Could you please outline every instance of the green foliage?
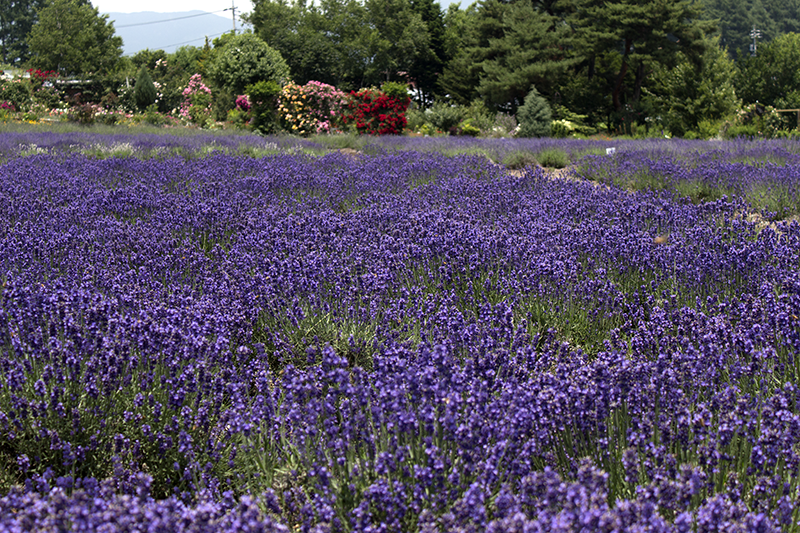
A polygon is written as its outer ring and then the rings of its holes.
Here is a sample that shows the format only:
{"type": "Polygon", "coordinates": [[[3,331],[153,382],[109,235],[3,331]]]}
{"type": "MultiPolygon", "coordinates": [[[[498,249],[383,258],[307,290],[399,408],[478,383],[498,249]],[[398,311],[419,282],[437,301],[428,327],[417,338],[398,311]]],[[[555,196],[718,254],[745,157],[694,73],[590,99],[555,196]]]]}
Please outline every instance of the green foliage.
{"type": "Polygon", "coordinates": [[[740,0],[703,0],[707,18],[718,21],[718,26],[722,44],[727,48],[729,53],[738,60],[743,60],[750,55],[750,47],[753,41],[749,34],[753,28],[757,28],[761,34],[758,46],[759,54],[763,45],[789,32],[800,32],[800,4],[795,0],[761,0],[744,2],[740,0]]]}
{"type": "Polygon", "coordinates": [[[139,51],[130,58],[131,64],[140,69],[144,67],[150,70],[155,70],[163,63],[167,62],[169,56],[165,51],[160,49],[156,50],[145,49],[139,51]]]}
{"type": "Polygon", "coordinates": [[[236,128],[241,129],[249,129],[249,112],[234,107],[227,112],[227,121],[231,124],[236,128]]]}
{"type": "Polygon", "coordinates": [[[381,85],[380,89],[383,93],[392,98],[404,99],[409,97],[408,86],[406,83],[398,82],[386,82],[381,85]]]}
{"type": "MultiPolygon", "coordinates": [[[[360,61],[347,61],[347,54],[337,41],[347,40],[356,32],[362,18],[363,8],[358,1],[346,2],[322,2],[321,9],[311,3],[275,0],[254,2],[254,11],[245,17],[254,27],[256,34],[270,46],[280,52],[289,67],[292,79],[302,84],[313,79],[334,85],[350,77],[349,72],[357,67],[360,61]],[[327,18],[321,11],[330,11],[327,18]]],[[[363,47],[353,46],[350,57],[360,58],[363,47]]]]}
{"type": "Polygon", "coordinates": [[[466,119],[459,124],[458,129],[458,134],[468,136],[476,137],[481,133],[481,129],[471,123],[471,119],[466,119]]]}
{"type": "Polygon", "coordinates": [[[31,88],[29,83],[22,79],[15,79],[13,80],[0,80],[0,103],[4,102],[8,102],[14,106],[15,110],[20,111],[28,107],[31,100],[31,88]]]}
{"type": "Polygon", "coordinates": [[[253,118],[253,127],[264,134],[274,133],[279,129],[279,120],[277,112],[278,98],[281,92],[281,87],[276,81],[260,81],[256,83],[248,86],[245,91],[251,103],[251,114],[253,118]]]}
{"type": "Polygon", "coordinates": [[[520,128],[517,135],[523,137],[543,137],[551,135],[551,129],[552,113],[549,105],[545,98],[541,96],[535,88],[532,88],[525,98],[523,106],[520,107],[517,113],[517,118],[520,128]]]}
{"type": "Polygon", "coordinates": [[[782,117],[777,113],[773,107],[759,104],[749,104],[740,109],[732,120],[725,123],[722,128],[722,134],[724,138],[729,139],[741,137],[755,137],[770,138],[777,137],[779,132],[783,126],[782,117]]]}
{"type": "Polygon", "coordinates": [[[758,47],[758,56],[748,57],[738,63],[738,70],[734,78],[737,92],[745,103],[758,103],[779,108],[800,108],[800,34],[789,33],[758,47]]]}
{"type": "Polygon", "coordinates": [[[580,45],[590,58],[612,51],[621,51],[620,61],[609,64],[611,76],[607,79],[607,89],[613,110],[622,115],[626,105],[633,109],[637,108],[651,68],[658,64],[671,67],[676,64],[678,51],[693,60],[703,51],[703,36],[713,30],[713,24],[701,18],[701,6],[693,0],[678,0],[667,2],[656,2],[640,0],[619,0],[612,2],[597,0],[587,0],[585,6],[576,22],[575,29],[580,36],[580,45]]]}
{"type": "Polygon", "coordinates": [[[502,162],[507,168],[517,170],[532,166],[538,166],[538,161],[536,157],[532,152],[524,150],[516,150],[510,152],[504,156],[502,162]]]}
{"type": "Polygon", "coordinates": [[[370,35],[364,35],[370,41],[367,49],[370,53],[365,67],[365,74],[368,80],[376,85],[378,80],[382,81],[403,76],[414,76],[415,63],[427,57],[434,57],[435,53],[431,49],[431,35],[421,14],[414,10],[410,0],[364,0],[365,14],[365,23],[375,31],[370,35]]]}
{"type": "Polygon", "coordinates": [[[551,135],[556,138],[577,137],[588,136],[597,133],[597,129],[586,125],[585,122],[589,116],[576,113],[559,104],[554,104],[552,110],[554,119],[551,124],[551,135]]]}
{"type": "Polygon", "coordinates": [[[735,71],[734,63],[718,44],[718,39],[707,40],[707,46],[698,63],[679,53],[679,62],[674,68],[667,68],[662,65],[654,66],[652,91],[648,91],[657,114],[663,116],[663,123],[673,135],[683,136],[691,131],[698,132],[702,121],[719,121],[734,112],[739,104],[732,81],[735,71]]]}
{"type": "Polygon", "coordinates": [[[139,110],[144,110],[155,103],[157,96],[157,92],[149,73],[146,65],[142,65],[137,76],[134,88],[134,99],[139,110]]]}
{"type": "Polygon", "coordinates": [[[483,5],[498,4],[491,9],[485,9],[488,23],[494,21],[502,24],[499,38],[490,38],[486,45],[476,50],[476,59],[485,58],[480,64],[484,72],[477,90],[487,103],[502,109],[515,109],[533,86],[543,89],[546,94],[552,93],[560,76],[579,60],[567,51],[572,49],[574,32],[568,25],[558,23],[558,17],[542,9],[531,0],[521,0],[507,4],[496,0],[491,0],[483,5]]]}
{"type": "Polygon", "coordinates": [[[547,168],[561,169],[567,167],[570,163],[568,154],[563,150],[555,148],[550,148],[539,151],[536,155],[536,158],[540,165],[547,168]]]}
{"type": "Polygon", "coordinates": [[[145,123],[158,126],[170,123],[169,122],[169,118],[162,114],[158,112],[157,104],[154,103],[146,108],[142,119],[145,123]]]}
{"type": "Polygon", "coordinates": [[[461,134],[469,135],[473,135],[466,126],[474,128],[480,131],[476,135],[490,136],[495,125],[495,116],[488,108],[481,99],[475,99],[470,105],[465,108],[465,118],[459,126],[461,130],[461,134]]]}
{"type": "Polygon", "coordinates": [[[442,102],[436,102],[431,108],[426,111],[426,121],[432,125],[436,130],[447,133],[457,127],[460,122],[466,118],[466,113],[463,106],[452,105],[442,102]]]}
{"type": "Polygon", "coordinates": [[[17,0],[2,2],[0,9],[0,61],[5,64],[16,65],[25,63],[31,57],[26,39],[33,26],[37,22],[38,11],[46,4],[46,0],[17,0]]]}
{"type": "Polygon", "coordinates": [[[252,33],[244,33],[228,38],[209,68],[209,75],[218,85],[233,94],[243,94],[247,86],[262,81],[270,81],[280,84],[288,81],[290,73],[288,66],[279,52],[252,33]]]}
{"type": "Polygon", "coordinates": [[[417,106],[412,104],[406,112],[407,123],[407,127],[410,131],[417,132],[426,124],[426,115],[425,110],[421,109],[417,106]]]}
{"type": "Polygon", "coordinates": [[[31,67],[43,70],[53,70],[65,75],[83,75],[109,72],[115,68],[122,54],[122,39],[115,35],[114,24],[108,21],[108,15],[100,15],[98,9],[78,0],[53,0],[38,12],[38,20],[31,30],[27,40],[31,56],[29,63],[31,67]]]}
{"type": "Polygon", "coordinates": [[[413,60],[409,74],[415,81],[418,101],[423,106],[431,105],[434,100],[434,93],[437,89],[437,81],[444,65],[449,57],[445,48],[445,29],[444,16],[440,3],[434,0],[410,0],[411,10],[420,17],[427,33],[428,46],[420,51],[413,60]]]}
{"type": "Polygon", "coordinates": [[[326,0],[313,3],[300,0],[266,0],[255,3],[253,12],[246,19],[253,24],[256,33],[285,57],[295,83],[304,84],[313,80],[333,85],[341,89],[352,90],[367,86],[377,86],[388,80],[416,79],[423,105],[429,104],[443,60],[443,32],[440,9],[436,3],[429,0],[326,0]]]}
{"type": "MultiPolygon", "coordinates": [[[[159,84],[158,90],[160,94],[158,103],[159,111],[163,113],[168,113],[180,107],[184,99],[183,90],[187,85],[191,75],[198,73],[204,76],[206,71],[204,67],[204,55],[209,53],[200,48],[184,46],[178,49],[175,53],[167,54],[160,50],[151,51],[147,50],[141,51],[133,57],[131,63],[135,65],[147,65],[154,82],[159,84]]],[[[215,101],[219,94],[220,90],[214,93],[215,101]]]]}

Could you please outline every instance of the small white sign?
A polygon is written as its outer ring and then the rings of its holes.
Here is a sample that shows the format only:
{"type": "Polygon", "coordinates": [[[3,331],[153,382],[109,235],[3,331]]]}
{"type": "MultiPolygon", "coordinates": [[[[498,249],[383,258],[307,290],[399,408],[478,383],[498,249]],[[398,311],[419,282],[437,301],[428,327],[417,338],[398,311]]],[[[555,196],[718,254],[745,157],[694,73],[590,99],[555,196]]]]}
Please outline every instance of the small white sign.
{"type": "Polygon", "coordinates": [[[616,148],[615,147],[611,147],[606,149],[606,153],[607,155],[611,155],[615,154],[616,150],[616,148]]]}

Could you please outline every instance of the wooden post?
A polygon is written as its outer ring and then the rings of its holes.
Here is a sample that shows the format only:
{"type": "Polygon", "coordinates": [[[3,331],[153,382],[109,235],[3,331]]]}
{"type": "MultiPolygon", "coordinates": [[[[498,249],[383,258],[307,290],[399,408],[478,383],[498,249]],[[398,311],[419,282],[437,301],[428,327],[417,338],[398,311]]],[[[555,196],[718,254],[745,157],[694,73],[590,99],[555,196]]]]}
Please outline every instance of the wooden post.
{"type": "Polygon", "coordinates": [[[800,109],[777,109],[774,111],[779,112],[796,112],[797,116],[797,129],[800,130],[800,109]]]}

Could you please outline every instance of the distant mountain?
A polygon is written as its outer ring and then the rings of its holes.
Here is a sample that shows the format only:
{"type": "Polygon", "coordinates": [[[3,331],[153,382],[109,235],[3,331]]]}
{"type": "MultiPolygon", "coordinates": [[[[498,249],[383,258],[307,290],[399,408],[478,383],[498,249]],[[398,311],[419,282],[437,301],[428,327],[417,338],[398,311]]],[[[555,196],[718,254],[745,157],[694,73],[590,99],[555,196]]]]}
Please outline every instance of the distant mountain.
{"type": "MultiPolygon", "coordinates": [[[[196,11],[165,13],[148,12],[126,13],[108,13],[108,20],[113,22],[116,34],[123,39],[123,55],[132,55],[143,49],[157,50],[161,49],[168,53],[173,53],[181,46],[203,46],[206,36],[210,40],[234,29],[232,17],[221,14],[213,14],[195,10],[196,11]]],[[[237,20],[236,25],[238,30],[242,28],[242,22],[237,20]]]]}

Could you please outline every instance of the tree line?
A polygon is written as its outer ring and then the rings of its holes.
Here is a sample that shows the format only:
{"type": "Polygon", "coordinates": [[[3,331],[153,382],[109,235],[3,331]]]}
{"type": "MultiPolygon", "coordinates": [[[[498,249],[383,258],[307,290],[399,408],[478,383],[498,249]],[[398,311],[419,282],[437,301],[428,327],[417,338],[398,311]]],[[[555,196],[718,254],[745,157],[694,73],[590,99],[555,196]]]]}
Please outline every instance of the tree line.
{"type": "MultiPolygon", "coordinates": [[[[516,113],[533,90],[551,106],[552,118],[590,129],[629,133],[636,127],[685,135],[699,132],[749,104],[782,109],[800,108],[800,0],[479,0],[463,8],[451,4],[446,10],[433,0],[255,0],[253,11],[245,15],[256,36],[281,55],[289,69],[289,78],[300,85],[315,80],[347,91],[394,82],[409,84],[417,109],[480,105],[493,112],[516,113]],[[750,50],[752,29],[759,30],[756,57],[750,50]]],[[[87,0],[0,0],[0,50],[3,62],[100,80],[104,86],[94,91],[99,97],[125,76],[127,84],[144,64],[162,85],[174,84],[176,89],[196,72],[204,75],[227,36],[200,47],[184,47],[173,54],[147,50],[128,58],[121,57],[121,43],[109,21],[87,0]]]]}

